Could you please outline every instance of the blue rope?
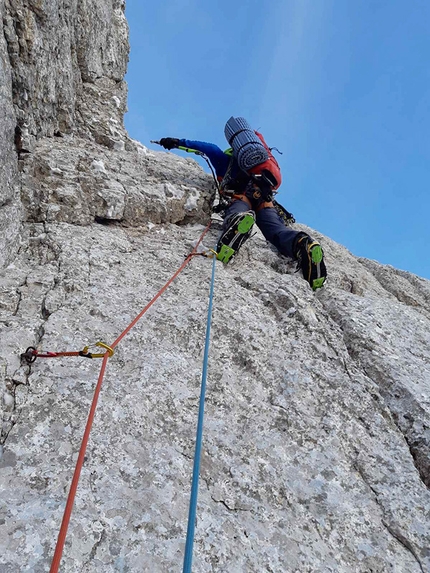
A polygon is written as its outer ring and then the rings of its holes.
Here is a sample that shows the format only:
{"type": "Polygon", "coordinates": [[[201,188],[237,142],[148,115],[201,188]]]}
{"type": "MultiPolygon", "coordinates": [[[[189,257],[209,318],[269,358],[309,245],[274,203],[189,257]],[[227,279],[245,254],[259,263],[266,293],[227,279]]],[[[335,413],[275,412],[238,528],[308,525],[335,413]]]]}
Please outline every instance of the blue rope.
{"type": "Polygon", "coordinates": [[[203,432],[204,410],[209,349],[214,288],[216,258],[214,255],[213,259],[212,272],[207,319],[206,338],[205,344],[201,387],[197,429],[191,492],[188,521],[183,573],[191,573],[195,524],[196,517],[200,463],[203,432]]]}

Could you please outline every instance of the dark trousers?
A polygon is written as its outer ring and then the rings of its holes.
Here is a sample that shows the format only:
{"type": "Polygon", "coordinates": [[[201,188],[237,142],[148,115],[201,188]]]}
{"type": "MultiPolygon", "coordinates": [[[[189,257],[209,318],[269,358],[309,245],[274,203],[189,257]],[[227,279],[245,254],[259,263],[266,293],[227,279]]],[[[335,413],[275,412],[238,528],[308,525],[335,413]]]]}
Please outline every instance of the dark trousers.
{"type": "Polygon", "coordinates": [[[296,241],[299,235],[302,236],[304,233],[292,229],[286,226],[271,202],[262,202],[261,200],[255,199],[247,194],[233,200],[233,201],[227,209],[224,223],[223,232],[228,228],[229,220],[232,215],[252,209],[256,214],[256,223],[266,239],[277,248],[282,255],[290,258],[297,259],[294,250],[296,241]]]}

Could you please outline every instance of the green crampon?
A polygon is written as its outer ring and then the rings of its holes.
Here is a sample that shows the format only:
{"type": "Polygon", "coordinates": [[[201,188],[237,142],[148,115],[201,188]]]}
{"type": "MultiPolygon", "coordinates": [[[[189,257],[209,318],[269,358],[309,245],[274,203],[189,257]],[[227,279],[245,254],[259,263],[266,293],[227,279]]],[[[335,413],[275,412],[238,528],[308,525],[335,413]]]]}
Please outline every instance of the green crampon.
{"type": "Polygon", "coordinates": [[[241,245],[249,235],[255,220],[254,216],[250,214],[245,214],[238,224],[236,229],[229,230],[225,235],[225,239],[228,244],[221,243],[218,247],[217,259],[227,264],[237,252],[241,245]]]}
{"type": "Polygon", "coordinates": [[[312,262],[316,264],[320,264],[323,259],[323,253],[322,249],[320,245],[315,245],[315,246],[311,248],[311,252],[312,262]]]}
{"type": "Polygon", "coordinates": [[[322,288],[324,283],[326,279],[326,277],[320,277],[322,278],[314,279],[312,282],[312,287],[313,291],[317,290],[318,288],[322,288]]]}
{"type": "Polygon", "coordinates": [[[222,245],[220,250],[217,254],[217,259],[223,262],[223,263],[227,263],[232,257],[235,253],[235,252],[232,248],[227,246],[228,245],[222,245]]]}
{"type": "MultiPolygon", "coordinates": [[[[323,260],[323,252],[321,247],[318,243],[310,249],[310,252],[312,263],[316,265],[318,274],[320,274],[320,267],[319,269],[320,264],[323,260]]],[[[322,276],[312,280],[312,287],[313,291],[317,290],[317,289],[322,287],[326,279],[326,276],[322,276]]]]}
{"type": "Polygon", "coordinates": [[[237,231],[241,234],[246,234],[252,227],[255,221],[254,217],[251,215],[246,214],[244,217],[240,222],[238,226],[237,231]]]}

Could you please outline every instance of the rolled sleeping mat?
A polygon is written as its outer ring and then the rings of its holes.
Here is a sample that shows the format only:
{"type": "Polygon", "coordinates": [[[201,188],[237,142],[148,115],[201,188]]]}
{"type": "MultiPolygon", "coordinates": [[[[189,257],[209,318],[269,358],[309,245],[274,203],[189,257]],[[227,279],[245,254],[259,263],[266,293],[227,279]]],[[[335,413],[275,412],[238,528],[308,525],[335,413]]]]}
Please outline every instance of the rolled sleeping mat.
{"type": "Polygon", "coordinates": [[[225,126],[225,135],[229,143],[232,144],[232,141],[235,136],[236,135],[243,131],[247,131],[251,132],[251,137],[253,133],[254,135],[254,131],[250,125],[245,118],[240,117],[236,118],[232,116],[227,122],[225,126]]]}
{"type": "Polygon", "coordinates": [[[269,156],[267,151],[261,141],[247,121],[241,117],[236,118],[232,117],[227,122],[225,128],[225,135],[228,142],[233,149],[239,166],[243,171],[247,171],[268,160],[269,156]]]}

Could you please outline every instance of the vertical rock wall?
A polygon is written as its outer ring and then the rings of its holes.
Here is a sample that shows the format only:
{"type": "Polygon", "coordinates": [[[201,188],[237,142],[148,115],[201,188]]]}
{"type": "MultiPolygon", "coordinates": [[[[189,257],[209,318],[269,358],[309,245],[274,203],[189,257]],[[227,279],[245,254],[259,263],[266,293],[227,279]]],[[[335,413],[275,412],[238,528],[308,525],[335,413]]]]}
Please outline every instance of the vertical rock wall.
{"type": "Polygon", "coordinates": [[[38,138],[76,132],[88,133],[88,100],[91,99],[91,115],[94,115],[94,109],[106,102],[108,95],[117,97],[115,116],[121,124],[126,102],[126,88],[123,80],[128,60],[128,31],[124,13],[125,4],[123,0],[49,0],[5,0],[3,23],[13,82],[13,99],[17,123],[22,129],[23,145],[31,149],[38,138]]]}
{"type": "MultiPolygon", "coordinates": [[[[15,127],[14,110],[12,100],[12,83],[11,70],[5,37],[0,34],[0,268],[7,264],[17,249],[19,228],[21,219],[21,211],[19,197],[18,174],[17,158],[14,149],[14,131],[15,127]]],[[[4,21],[5,7],[5,0],[0,0],[0,13],[4,21]]]]}
{"type": "Polygon", "coordinates": [[[113,148],[126,138],[123,122],[127,91],[123,80],[128,60],[128,29],[124,14],[125,2],[120,0],[0,0],[3,33],[0,39],[0,245],[0,266],[7,264],[16,253],[23,210],[20,201],[20,183],[19,170],[23,171],[42,140],[47,137],[78,136],[113,148]]]}
{"type": "Polygon", "coordinates": [[[193,160],[185,163],[174,157],[166,164],[140,144],[129,139],[122,122],[126,107],[127,88],[124,78],[128,60],[129,44],[124,0],[1,0],[4,36],[1,41],[2,71],[1,112],[5,117],[0,148],[4,173],[1,182],[3,238],[1,265],[9,263],[17,250],[21,222],[51,223],[66,222],[76,225],[88,225],[94,222],[115,223],[141,227],[147,223],[176,222],[202,217],[206,208],[211,185],[208,178],[193,160]]]}
{"type": "MultiPolygon", "coordinates": [[[[325,250],[330,279],[324,289],[314,294],[289,261],[270,250],[260,234],[247,243],[232,265],[217,267],[206,418],[194,560],[198,572],[419,573],[429,572],[430,453],[430,282],[351,255],[343,247],[303,226],[296,226],[319,239],[325,250]]],[[[95,339],[111,343],[181,264],[204,227],[183,224],[207,219],[210,179],[192,160],[150,151],[128,138],[122,122],[126,98],[125,73],[128,49],[123,0],[0,0],[4,34],[0,38],[0,265],[9,264],[0,275],[0,572],[48,572],[99,364],[88,359],[38,360],[34,365],[20,364],[20,353],[30,344],[42,350],[80,349],[95,339]]],[[[179,569],[183,556],[211,262],[196,256],[192,262],[118,348],[110,361],[85,461],[61,567],[64,573],[166,572],[179,569]]],[[[214,222],[205,247],[215,245],[219,231],[214,222]]]]}

